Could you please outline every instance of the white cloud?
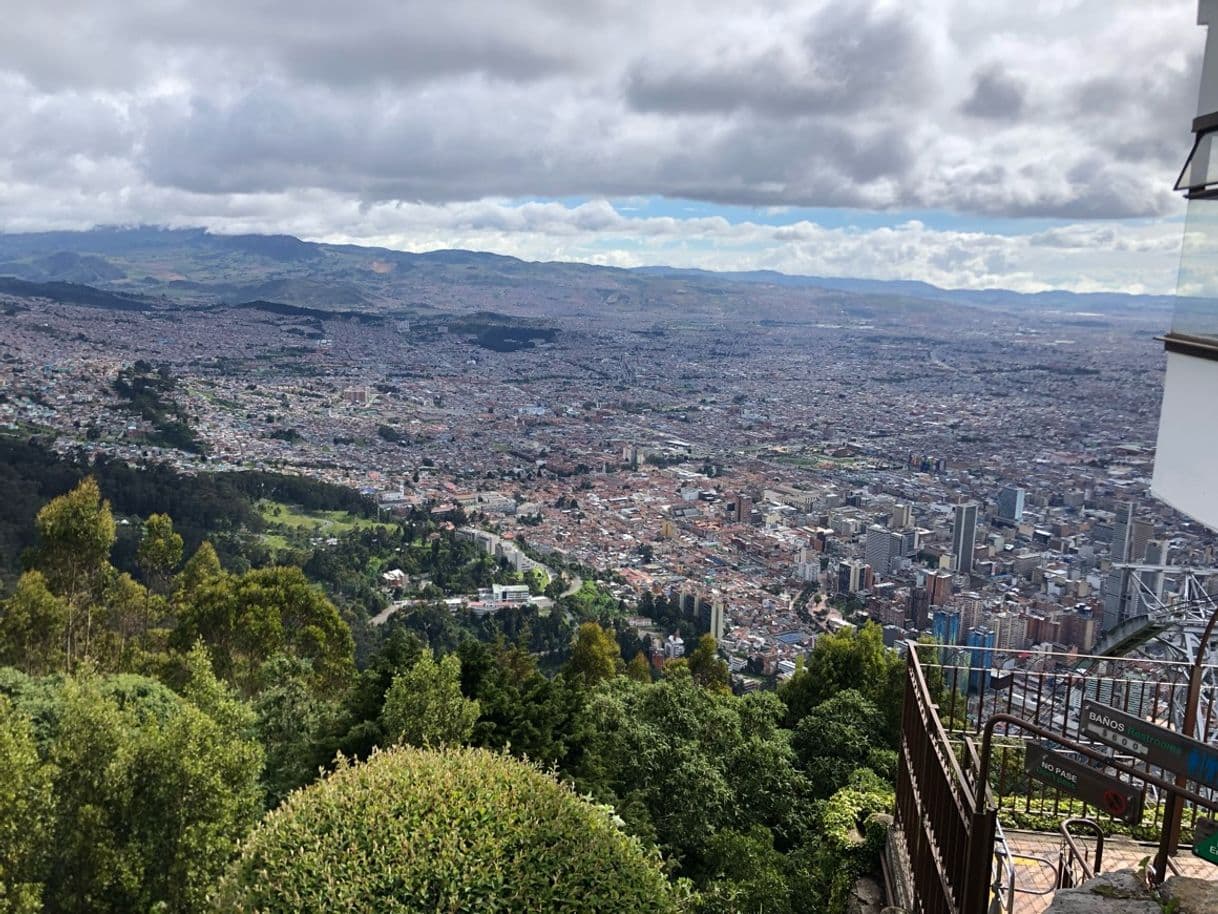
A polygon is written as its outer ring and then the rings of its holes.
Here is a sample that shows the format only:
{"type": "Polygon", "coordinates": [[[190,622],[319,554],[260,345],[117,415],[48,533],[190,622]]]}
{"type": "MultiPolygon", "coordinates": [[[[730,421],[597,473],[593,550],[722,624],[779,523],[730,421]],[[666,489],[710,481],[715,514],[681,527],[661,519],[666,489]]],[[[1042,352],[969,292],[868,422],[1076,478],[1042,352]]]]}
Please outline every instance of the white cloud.
{"type": "Polygon", "coordinates": [[[525,0],[507,5],[465,0],[370,0],[341,4],[324,1],[41,0],[8,17],[0,34],[0,230],[131,221],[300,232],[311,237],[380,237],[412,246],[446,243],[613,262],[641,261],[908,276],[954,285],[1170,287],[1163,267],[1178,239],[1170,225],[1119,224],[1108,220],[1175,217],[1181,208],[1169,189],[1187,146],[1202,38],[1192,0],[1060,0],[1003,4],[950,0],[765,0],[744,4],[727,0],[525,0]],[[1028,236],[940,232],[909,224],[855,233],[798,223],[784,233],[762,225],[630,219],[609,204],[504,206],[502,199],[586,197],[625,200],[661,196],[778,210],[804,205],[885,211],[946,210],[974,217],[1046,217],[1070,224],[1028,236]]]}

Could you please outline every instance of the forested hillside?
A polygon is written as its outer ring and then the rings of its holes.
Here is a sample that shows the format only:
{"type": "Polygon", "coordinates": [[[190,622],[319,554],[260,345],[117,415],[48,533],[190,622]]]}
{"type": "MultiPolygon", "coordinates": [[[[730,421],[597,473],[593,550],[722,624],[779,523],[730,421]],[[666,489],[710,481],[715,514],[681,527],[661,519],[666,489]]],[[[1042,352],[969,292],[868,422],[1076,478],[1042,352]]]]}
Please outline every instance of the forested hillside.
{"type": "MultiPolygon", "coordinates": [[[[510,575],[422,512],[393,524],[356,528],[333,545],[291,546],[275,555],[290,562],[224,564],[207,538],[189,548],[171,516],[151,509],[205,498],[247,513],[249,479],[199,477],[176,491],[160,474],[102,466],[103,480],[135,473],[122,505],[137,518],[129,571],[114,564],[119,524],[95,476],[36,508],[23,573],[0,606],[0,767],[11,774],[0,787],[0,910],[26,912],[324,910],[327,893],[406,911],[434,911],[437,899],[476,898],[497,883],[508,898],[535,877],[515,851],[552,807],[557,873],[596,891],[535,910],[639,911],[638,888],[659,879],[645,894],[654,910],[709,913],[841,911],[855,876],[874,867],[883,829],[870,816],[890,809],[901,670],[874,628],[822,638],[805,668],[780,691],[734,696],[710,635],[687,657],[656,669],[637,650],[624,659],[614,621],[623,612],[590,583],[543,615],[523,610],[502,620],[474,621],[426,599],[405,607],[385,626],[367,625],[374,576],[388,554],[412,574],[425,574],[436,597],[510,575]],[[471,852],[446,864],[399,869],[390,850],[322,873],[299,854],[339,827],[354,845],[386,848],[444,833],[453,816],[469,833],[471,852]],[[460,776],[485,785],[485,793],[458,791],[496,824],[486,833],[458,806],[417,795],[426,783],[442,794],[460,776]],[[299,904],[268,906],[262,872],[299,889],[299,904]],[[377,784],[405,791],[379,814],[353,816],[377,784]],[[594,846],[598,879],[586,875],[594,846]]],[[[80,468],[70,463],[47,469],[50,486],[73,478],[80,468]]],[[[191,530],[203,534],[208,515],[195,505],[191,530]]],[[[8,449],[13,465],[29,469],[20,447],[8,449]]],[[[233,514],[254,528],[254,515],[233,514]]]]}

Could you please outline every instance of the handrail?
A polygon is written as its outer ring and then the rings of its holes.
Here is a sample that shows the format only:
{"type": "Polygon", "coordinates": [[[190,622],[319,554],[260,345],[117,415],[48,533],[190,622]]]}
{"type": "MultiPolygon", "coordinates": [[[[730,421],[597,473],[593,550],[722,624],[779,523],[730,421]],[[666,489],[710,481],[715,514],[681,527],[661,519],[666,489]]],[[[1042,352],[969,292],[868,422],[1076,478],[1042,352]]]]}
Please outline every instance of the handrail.
{"type": "MultiPolygon", "coordinates": [[[[1057,868],[1049,858],[1040,855],[1020,853],[1012,854],[1012,859],[1031,860],[1044,864],[1054,875],[1053,883],[1056,883],[1059,877],[1057,868]]],[[[1013,887],[1013,892],[1035,896],[1043,896],[1052,894],[1057,891],[1055,885],[1048,888],[1036,890],[1025,888],[1013,887]]]]}
{"type": "Polygon", "coordinates": [[[1061,822],[1060,829],[1063,838],[1062,865],[1058,875],[1059,888],[1070,887],[1063,882],[1067,879],[1075,860],[1082,869],[1083,882],[1093,878],[1101,871],[1104,840],[1104,832],[1098,823],[1091,819],[1080,817],[1071,817],[1061,822]],[[1076,825],[1081,825],[1092,831],[1096,839],[1095,859],[1093,864],[1088,861],[1086,850],[1080,849],[1070,828],[1076,825]],[[1065,857],[1067,850],[1070,857],[1065,857]]]}
{"type": "Polygon", "coordinates": [[[1030,732],[1042,738],[1055,742],[1072,751],[1164,790],[1175,794],[1201,807],[1218,812],[1218,798],[1206,798],[1179,786],[1174,782],[1126,764],[1118,759],[1104,754],[1091,747],[1070,739],[1065,736],[1010,714],[999,713],[991,716],[984,729],[980,759],[980,779],[988,779],[987,774],[991,758],[994,730],[998,724],[1012,725],[1030,732]]]}
{"type": "MultiPolygon", "coordinates": [[[[1000,823],[996,819],[995,824],[995,841],[996,847],[995,856],[1002,858],[1000,865],[1005,872],[1006,880],[1006,897],[1005,912],[1014,912],[1014,899],[1016,876],[1014,857],[1000,823]]],[[[1001,901],[1003,891],[1004,872],[999,872],[995,877],[993,887],[995,893],[1001,901]]]]}
{"type": "MultiPolygon", "coordinates": [[[[1066,675],[1070,670],[1070,665],[1080,661],[1124,661],[1129,663],[1154,667],[1158,666],[1181,667],[1186,671],[1192,667],[1191,662],[1156,658],[1128,658],[1105,655],[1077,654],[1062,652],[1043,652],[1035,655],[1037,662],[1049,659],[1060,660],[1067,666],[1066,675]]],[[[916,652],[928,652],[932,649],[937,650],[948,650],[962,647],[958,645],[925,644],[918,642],[909,642],[916,652]]],[[[986,652],[991,656],[1002,655],[1023,655],[1029,652],[1011,649],[987,648],[986,652]]],[[[1203,664],[1205,668],[1218,668],[1218,663],[1203,664]]],[[[970,669],[961,665],[960,669],[970,669]]],[[[948,667],[947,663],[938,665],[948,667]]],[[[1023,669],[1015,672],[1025,672],[1023,669]]]]}
{"type": "Polygon", "coordinates": [[[922,706],[925,697],[927,707],[922,710],[931,712],[924,715],[930,724],[929,728],[933,734],[937,749],[941,748],[946,756],[945,760],[962,794],[956,797],[958,807],[962,799],[965,805],[960,811],[962,815],[976,811],[981,804],[977,801],[975,793],[960,767],[935,708],[929,699],[930,693],[921,668],[920,659],[915,656],[915,662],[908,667],[916,678],[915,700],[922,706]]]}

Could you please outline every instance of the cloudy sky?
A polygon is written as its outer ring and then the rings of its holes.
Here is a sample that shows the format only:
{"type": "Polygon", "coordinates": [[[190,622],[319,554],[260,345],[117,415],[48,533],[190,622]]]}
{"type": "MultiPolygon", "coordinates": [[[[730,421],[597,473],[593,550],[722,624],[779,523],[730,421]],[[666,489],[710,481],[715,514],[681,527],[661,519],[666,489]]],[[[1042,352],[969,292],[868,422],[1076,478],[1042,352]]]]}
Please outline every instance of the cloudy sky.
{"type": "Polygon", "coordinates": [[[220,232],[268,231],[417,250],[460,246],[545,259],[920,279],[946,286],[1170,291],[1174,285],[1184,206],[1169,190],[1189,146],[1204,35],[1191,0],[351,0],[7,0],[0,40],[0,231],[25,231],[109,224],[203,225],[220,232]]]}

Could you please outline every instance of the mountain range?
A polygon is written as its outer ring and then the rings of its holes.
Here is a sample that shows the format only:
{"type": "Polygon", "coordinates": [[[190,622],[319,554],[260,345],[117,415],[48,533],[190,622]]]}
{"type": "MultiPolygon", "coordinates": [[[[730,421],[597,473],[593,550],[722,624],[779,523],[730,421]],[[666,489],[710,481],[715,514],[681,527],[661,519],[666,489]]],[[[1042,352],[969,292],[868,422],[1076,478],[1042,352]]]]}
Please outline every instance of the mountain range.
{"type": "Polygon", "coordinates": [[[316,243],[285,235],[219,235],[200,229],[137,227],[0,235],[0,292],[23,297],[40,294],[94,307],[137,309],[166,304],[201,306],[252,301],[354,313],[388,314],[455,313],[485,309],[512,315],[639,320],[740,318],[779,321],[827,320],[839,314],[864,320],[871,316],[947,317],[960,311],[995,310],[1023,316],[1044,315],[1117,318],[1171,310],[1173,297],[1055,291],[1027,294],[998,289],[977,290],[945,289],[921,282],[790,275],[771,271],[722,272],[655,266],[628,269],[567,262],[531,262],[497,254],[459,250],[413,253],[374,247],[316,243]]]}

